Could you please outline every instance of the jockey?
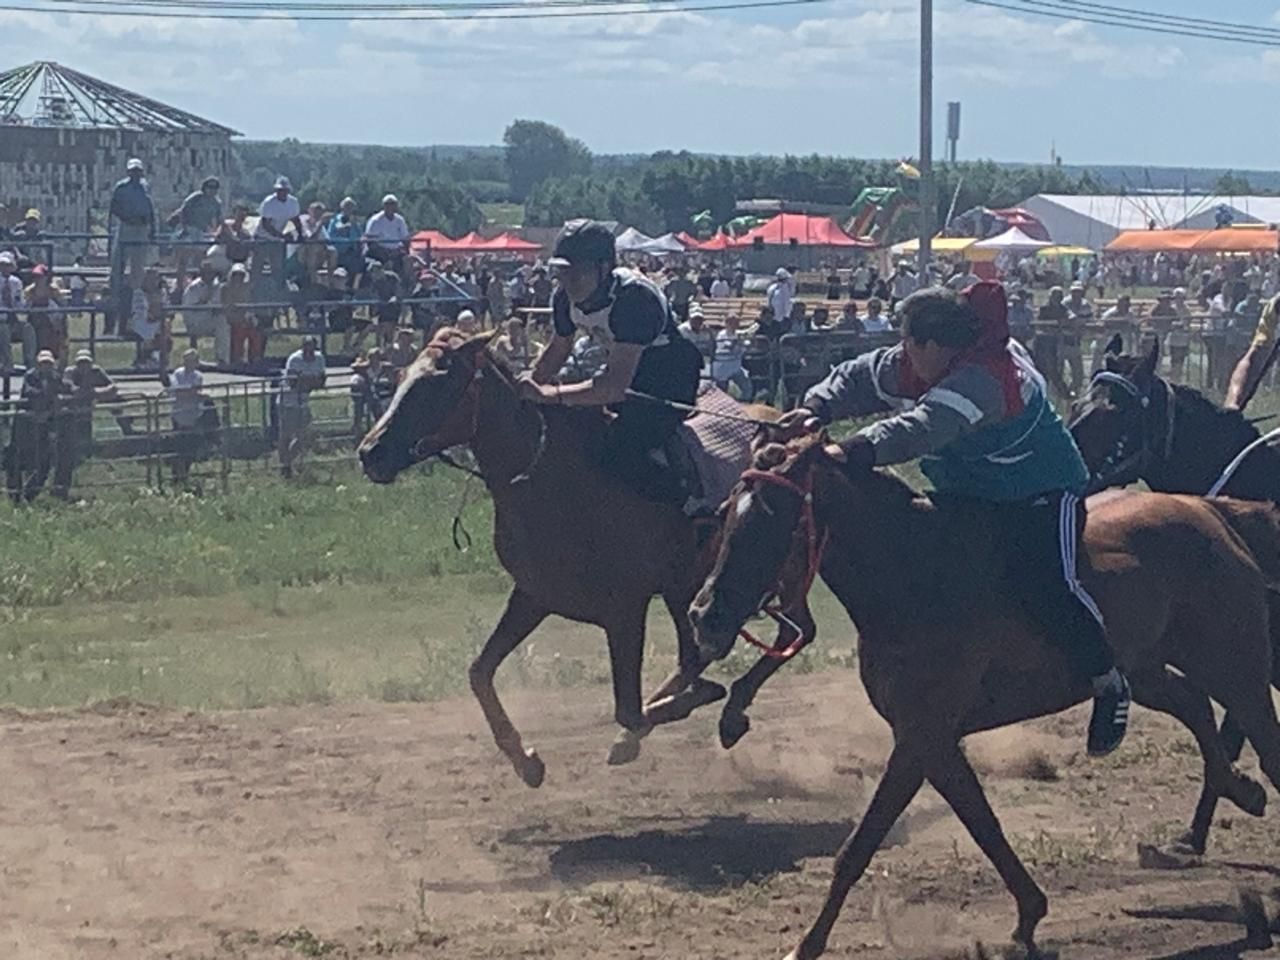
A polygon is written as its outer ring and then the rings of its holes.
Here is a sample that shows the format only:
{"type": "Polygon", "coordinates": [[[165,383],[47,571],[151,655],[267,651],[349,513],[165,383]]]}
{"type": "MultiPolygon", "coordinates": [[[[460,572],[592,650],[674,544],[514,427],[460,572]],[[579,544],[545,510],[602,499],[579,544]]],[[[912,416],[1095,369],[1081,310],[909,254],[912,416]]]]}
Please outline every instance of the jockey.
{"type": "Polygon", "coordinates": [[[604,463],[648,498],[683,505],[693,492],[694,482],[676,431],[687,412],[661,404],[662,399],[689,406],[695,404],[703,361],[697,348],[680,334],[664,294],[642,274],[617,266],[614,236],[605,226],[587,219],[568,222],[557,239],[550,264],[558,270],[559,283],[552,300],[553,336],[529,375],[521,380],[521,397],[539,403],[575,406],[607,406],[615,415],[608,428],[604,463]],[[572,351],[577,326],[595,332],[607,345],[607,359],[603,370],[586,382],[562,386],[554,381],[572,351]],[[658,402],[635,397],[635,393],[657,398],[658,402]]]}
{"type": "Polygon", "coordinates": [[[848,473],[921,458],[921,469],[942,497],[955,496],[1000,504],[996,517],[1008,546],[1010,580],[1018,587],[1026,609],[1067,654],[1073,667],[1091,680],[1095,700],[1088,733],[1088,754],[1102,757],[1118,747],[1126,733],[1130,696],[1128,681],[1115,666],[1099,610],[1077,578],[1075,556],[1084,521],[1084,506],[1079,497],[1088,479],[1088,471],[1068,431],[1048,401],[1045,382],[1022,347],[1008,336],[1006,292],[998,282],[979,282],[959,296],[937,287],[920,291],[902,301],[903,341],[844,362],[805,394],[802,411],[787,415],[786,426],[882,413],[893,414],[861,430],[838,447],[848,473]]]}

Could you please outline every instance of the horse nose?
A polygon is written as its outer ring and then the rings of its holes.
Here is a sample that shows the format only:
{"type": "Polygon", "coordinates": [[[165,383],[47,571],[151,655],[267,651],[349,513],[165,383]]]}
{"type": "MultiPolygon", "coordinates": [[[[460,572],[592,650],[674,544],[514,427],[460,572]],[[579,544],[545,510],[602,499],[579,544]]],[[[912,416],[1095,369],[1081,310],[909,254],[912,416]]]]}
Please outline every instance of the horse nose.
{"type": "Polygon", "coordinates": [[[377,483],[389,483],[395,474],[386,467],[386,447],[376,441],[372,442],[366,439],[358,448],[357,453],[364,473],[371,480],[377,483]]]}

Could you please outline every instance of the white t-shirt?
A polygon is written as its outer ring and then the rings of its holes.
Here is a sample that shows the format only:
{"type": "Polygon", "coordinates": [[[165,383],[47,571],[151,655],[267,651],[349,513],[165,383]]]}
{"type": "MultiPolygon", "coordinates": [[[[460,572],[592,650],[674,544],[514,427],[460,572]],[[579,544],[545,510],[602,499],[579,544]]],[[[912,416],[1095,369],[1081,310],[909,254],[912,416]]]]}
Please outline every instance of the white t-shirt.
{"type": "Polygon", "coordinates": [[[300,390],[298,386],[301,376],[314,376],[323,377],[326,372],[325,358],[318,350],[309,361],[305,356],[303,350],[299,349],[290,355],[286,362],[281,383],[280,404],[285,407],[304,408],[308,407],[309,390],[300,390]]]}
{"type": "Polygon", "coordinates": [[[275,227],[277,233],[283,233],[284,229],[292,220],[300,216],[300,205],[296,196],[291,194],[282,201],[273,193],[262,201],[259,211],[261,218],[258,225],[256,236],[260,238],[275,238],[263,230],[263,224],[268,222],[275,227]]]}
{"type": "Polygon", "coordinates": [[[771,284],[767,292],[767,301],[773,312],[774,320],[782,323],[790,317],[792,301],[792,295],[790,284],[786,281],[779,280],[771,284]]]}
{"type": "Polygon", "coordinates": [[[696,332],[688,321],[679,324],[678,329],[680,333],[694,344],[705,357],[711,353],[714,347],[716,337],[715,332],[704,324],[696,332]]]}
{"type": "Polygon", "coordinates": [[[716,278],[713,282],[710,288],[710,296],[715,299],[727,298],[731,296],[732,289],[728,281],[722,278],[716,278]]]}
{"type": "Polygon", "coordinates": [[[388,216],[385,211],[379,211],[367,220],[364,230],[364,236],[381,247],[396,249],[402,249],[403,243],[409,239],[409,231],[405,219],[398,213],[388,216]]]}
{"type": "Polygon", "coordinates": [[[183,427],[194,427],[200,419],[202,403],[198,391],[204,385],[201,371],[197,369],[188,371],[185,367],[180,367],[171,372],[169,391],[174,399],[172,413],[175,423],[183,427]]]}
{"type": "Polygon", "coordinates": [[[732,331],[722,328],[716,335],[711,370],[712,379],[718,381],[729,380],[744,371],[743,361],[748,345],[747,337],[739,331],[732,331]]]}
{"type": "Polygon", "coordinates": [[[0,277],[0,308],[9,307],[18,307],[23,305],[23,286],[21,281],[15,273],[5,277],[0,277]]]}
{"type": "Polygon", "coordinates": [[[891,329],[888,317],[882,313],[875,317],[865,316],[862,319],[863,329],[868,333],[876,333],[887,332],[891,329]]]}

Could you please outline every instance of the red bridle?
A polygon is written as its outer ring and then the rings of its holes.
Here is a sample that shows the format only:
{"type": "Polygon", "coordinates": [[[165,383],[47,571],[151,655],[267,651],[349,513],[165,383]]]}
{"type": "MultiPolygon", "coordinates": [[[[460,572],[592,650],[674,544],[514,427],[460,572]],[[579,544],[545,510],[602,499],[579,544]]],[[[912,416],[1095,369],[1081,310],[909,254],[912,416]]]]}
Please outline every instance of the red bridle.
{"type": "Polygon", "coordinates": [[[748,485],[755,481],[781,487],[797,495],[801,501],[801,528],[805,530],[807,567],[798,592],[789,601],[784,597],[785,587],[781,574],[772,595],[777,600],[771,604],[767,598],[761,607],[761,611],[771,617],[780,627],[786,625],[796,632],[796,638],[785,648],[780,650],[758,639],[744,626],[738,633],[742,639],[762,650],[766,657],[785,660],[791,658],[812,640],[785,612],[787,607],[794,607],[805,602],[820,569],[828,538],[827,531],[819,532],[814,512],[812,472],[807,473],[804,485],[771,471],[750,468],[742,474],[742,481],[748,485]]]}

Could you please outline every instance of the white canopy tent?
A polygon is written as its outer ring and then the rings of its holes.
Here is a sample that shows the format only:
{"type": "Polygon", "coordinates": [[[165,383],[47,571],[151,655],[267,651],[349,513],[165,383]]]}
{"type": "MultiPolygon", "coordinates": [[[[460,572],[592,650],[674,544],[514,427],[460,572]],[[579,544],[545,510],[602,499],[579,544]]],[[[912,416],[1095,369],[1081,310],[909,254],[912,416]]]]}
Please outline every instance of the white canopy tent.
{"type": "Polygon", "coordinates": [[[1010,252],[1033,251],[1051,246],[1051,243],[1034,239],[1017,227],[1012,228],[994,237],[974,243],[975,248],[985,250],[993,250],[999,252],[1010,252]]]}
{"type": "Polygon", "coordinates": [[[686,249],[684,244],[672,233],[667,233],[650,241],[641,248],[643,252],[656,255],[683,253],[686,249]]]}
{"type": "Polygon", "coordinates": [[[615,238],[615,246],[618,252],[649,252],[648,247],[655,242],[654,238],[647,236],[633,227],[628,227],[615,238]]]}

